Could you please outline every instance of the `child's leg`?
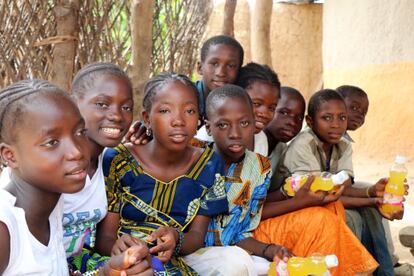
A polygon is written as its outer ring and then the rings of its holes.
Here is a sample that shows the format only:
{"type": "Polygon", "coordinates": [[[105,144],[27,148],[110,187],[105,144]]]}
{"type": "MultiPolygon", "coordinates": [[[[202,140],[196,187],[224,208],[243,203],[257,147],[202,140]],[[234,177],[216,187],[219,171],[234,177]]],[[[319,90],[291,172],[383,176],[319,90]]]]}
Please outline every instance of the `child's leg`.
{"type": "Polygon", "coordinates": [[[236,246],[216,246],[210,247],[202,248],[191,254],[184,257],[185,262],[199,274],[204,276],[211,275],[233,276],[244,275],[257,275],[254,266],[254,264],[249,254],[244,250],[236,246]]]}
{"type": "Polygon", "coordinates": [[[363,228],[362,237],[362,242],[367,249],[374,257],[380,265],[374,274],[377,275],[394,275],[392,259],[388,250],[387,241],[385,236],[385,232],[382,223],[382,217],[379,213],[376,208],[372,207],[357,208],[360,213],[364,224],[363,228]]]}
{"type": "Polygon", "coordinates": [[[370,272],[379,266],[345,224],[344,220],[325,208],[321,207],[312,207],[293,212],[285,215],[269,219],[261,222],[254,234],[255,238],[262,242],[279,244],[288,248],[294,255],[301,256],[309,256],[316,253],[324,255],[333,254],[337,255],[339,262],[339,266],[331,271],[333,275],[353,275],[359,272],[370,272]]]}

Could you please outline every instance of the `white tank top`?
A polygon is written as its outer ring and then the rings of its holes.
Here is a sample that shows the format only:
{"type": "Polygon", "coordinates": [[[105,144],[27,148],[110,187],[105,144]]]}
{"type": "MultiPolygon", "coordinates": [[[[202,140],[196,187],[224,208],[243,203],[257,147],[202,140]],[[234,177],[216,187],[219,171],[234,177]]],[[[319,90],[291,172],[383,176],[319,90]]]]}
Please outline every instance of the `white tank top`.
{"type": "Polygon", "coordinates": [[[45,275],[55,276],[68,275],[68,268],[66,260],[65,251],[63,246],[62,219],[62,210],[63,202],[61,198],[55,208],[49,217],[50,229],[50,239],[48,245],[46,246],[39,242],[30,232],[25,218],[25,211],[21,208],[15,207],[16,198],[4,189],[0,189],[0,221],[4,223],[8,228],[10,236],[10,256],[9,263],[2,276],[17,275],[45,275]]]}

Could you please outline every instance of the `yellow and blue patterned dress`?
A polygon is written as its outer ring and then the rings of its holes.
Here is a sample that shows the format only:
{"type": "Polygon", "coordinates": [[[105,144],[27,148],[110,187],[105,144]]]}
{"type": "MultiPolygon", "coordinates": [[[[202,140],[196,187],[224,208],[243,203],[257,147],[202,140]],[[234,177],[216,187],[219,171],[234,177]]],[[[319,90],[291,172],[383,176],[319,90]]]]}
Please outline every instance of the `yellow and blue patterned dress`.
{"type": "MultiPolygon", "coordinates": [[[[160,226],[170,226],[185,232],[196,215],[202,215],[212,217],[227,211],[228,209],[222,174],[223,170],[223,164],[220,158],[211,149],[207,147],[188,173],[173,180],[168,183],[163,182],[146,173],[137,161],[124,145],[120,144],[117,148],[107,150],[104,155],[103,166],[108,198],[108,211],[120,214],[120,223],[117,234],[129,233],[135,237],[143,239],[160,226]]],[[[183,259],[179,257],[174,257],[166,266],[169,275],[197,275],[194,271],[184,263],[183,259]]]]}

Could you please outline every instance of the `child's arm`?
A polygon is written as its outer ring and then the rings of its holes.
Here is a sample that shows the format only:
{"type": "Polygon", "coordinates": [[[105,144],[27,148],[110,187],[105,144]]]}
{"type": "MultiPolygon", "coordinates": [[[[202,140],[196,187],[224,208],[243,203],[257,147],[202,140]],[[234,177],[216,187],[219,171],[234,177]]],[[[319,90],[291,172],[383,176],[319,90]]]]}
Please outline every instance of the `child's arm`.
{"type": "MultiPolygon", "coordinates": [[[[119,224],[120,217],[118,213],[108,212],[104,219],[98,224],[97,230],[96,245],[96,249],[101,255],[110,256],[112,252],[112,248],[116,242],[118,238],[117,237],[117,231],[119,224]]],[[[125,250],[128,248],[126,246],[125,250]]]]}
{"type": "Polygon", "coordinates": [[[207,232],[208,226],[210,219],[210,217],[205,216],[201,215],[197,215],[194,219],[191,224],[188,232],[184,234],[183,244],[179,252],[181,256],[182,255],[187,255],[194,252],[200,248],[204,247],[204,239],[207,232]]]}
{"type": "Polygon", "coordinates": [[[274,244],[269,244],[263,243],[251,237],[243,240],[237,243],[236,245],[253,254],[254,255],[259,256],[265,258],[270,261],[274,261],[276,257],[277,258],[287,261],[288,258],[292,256],[292,255],[287,248],[274,244]]]}
{"type": "Polygon", "coordinates": [[[6,269],[9,263],[10,253],[10,237],[9,232],[7,227],[4,223],[0,222],[0,249],[1,247],[0,254],[0,274],[1,276],[6,269]]]}

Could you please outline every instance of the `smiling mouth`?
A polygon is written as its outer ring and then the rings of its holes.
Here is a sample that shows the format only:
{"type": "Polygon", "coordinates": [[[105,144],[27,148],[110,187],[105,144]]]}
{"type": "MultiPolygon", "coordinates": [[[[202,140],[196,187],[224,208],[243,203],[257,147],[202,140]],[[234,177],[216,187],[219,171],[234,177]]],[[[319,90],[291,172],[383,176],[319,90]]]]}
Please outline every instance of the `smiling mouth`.
{"type": "Polygon", "coordinates": [[[113,128],[107,127],[103,127],[99,129],[107,136],[113,138],[119,138],[121,136],[121,132],[122,132],[120,128],[113,128]]]}
{"type": "Polygon", "coordinates": [[[80,168],[78,169],[72,170],[71,172],[67,173],[66,172],[66,176],[74,179],[75,180],[84,180],[86,178],[87,174],[87,172],[85,168],[80,168]]]}
{"type": "Polygon", "coordinates": [[[256,121],[255,124],[256,128],[261,129],[263,129],[265,127],[265,123],[264,123],[260,121],[256,121]]]}
{"type": "Polygon", "coordinates": [[[225,85],[229,83],[225,81],[213,81],[213,82],[215,85],[220,87],[225,85]]]}

